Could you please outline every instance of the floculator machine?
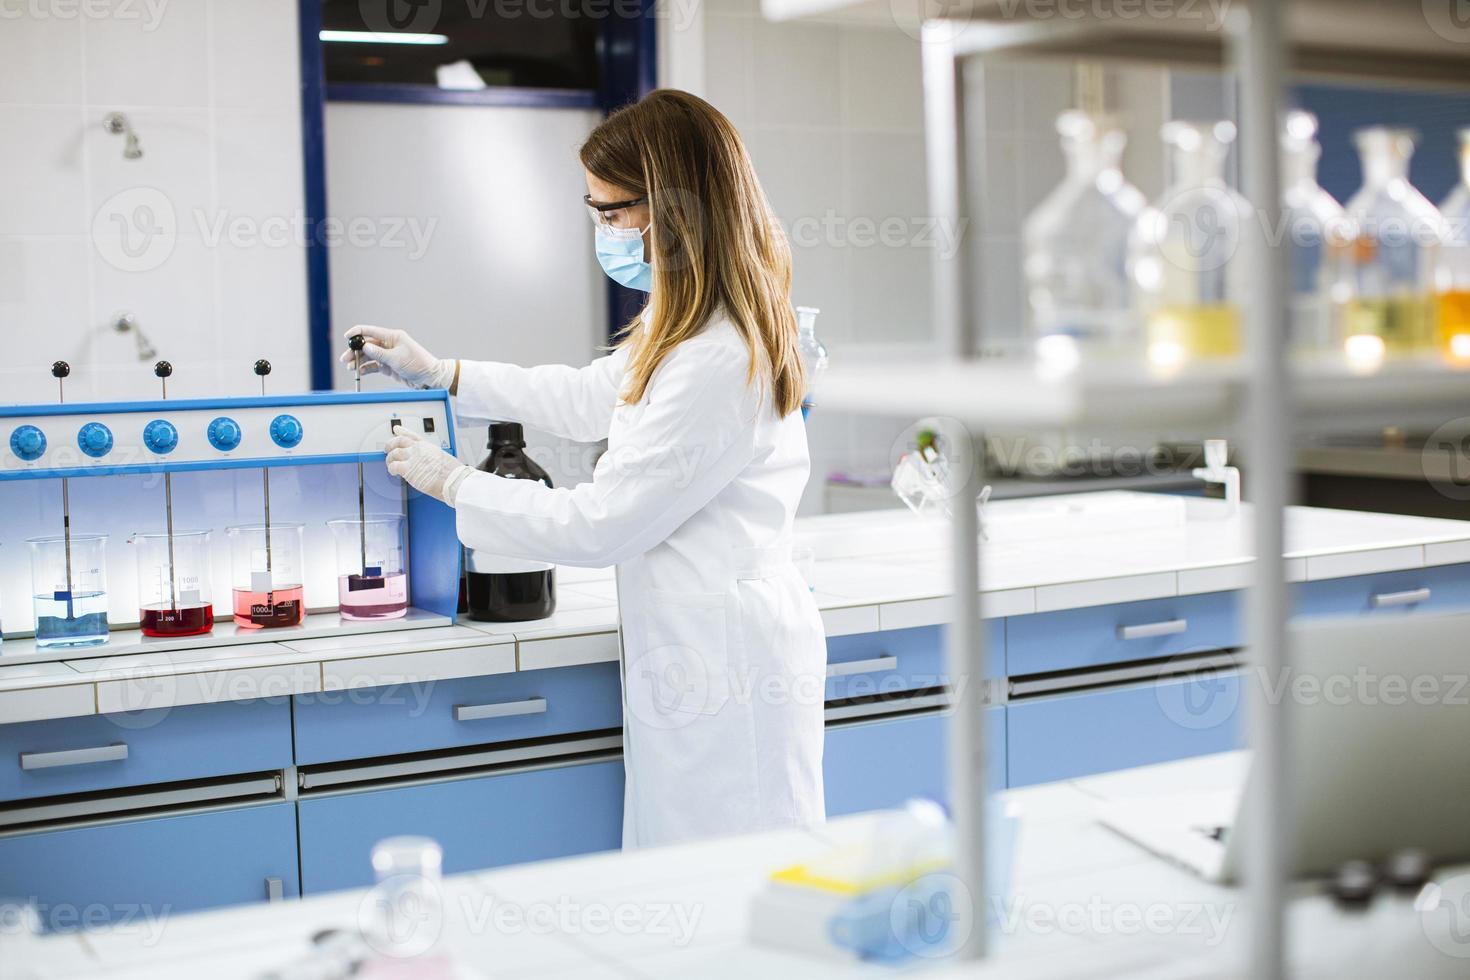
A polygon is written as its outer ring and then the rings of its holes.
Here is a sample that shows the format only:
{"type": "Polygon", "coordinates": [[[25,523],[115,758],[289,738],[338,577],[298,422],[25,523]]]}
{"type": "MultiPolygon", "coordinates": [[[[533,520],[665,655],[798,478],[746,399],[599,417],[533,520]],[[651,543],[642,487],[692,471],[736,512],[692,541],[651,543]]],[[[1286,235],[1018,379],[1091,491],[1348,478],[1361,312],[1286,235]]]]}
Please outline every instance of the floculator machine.
{"type": "Polygon", "coordinates": [[[384,444],[400,429],[420,434],[454,453],[454,426],[447,393],[441,390],[274,395],[267,390],[270,364],[255,363],[260,396],[215,399],[168,399],[167,386],[174,369],[163,361],[154,367],[161,396],[154,401],[84,404],[65,397],[71,369],[64,361],[54,364],[58,400],[47,404],[0,407],[0,664],[272,641],[284,638],[451,624],[458,600],[460,555],[452,509],[387,475],[384,444]]]}

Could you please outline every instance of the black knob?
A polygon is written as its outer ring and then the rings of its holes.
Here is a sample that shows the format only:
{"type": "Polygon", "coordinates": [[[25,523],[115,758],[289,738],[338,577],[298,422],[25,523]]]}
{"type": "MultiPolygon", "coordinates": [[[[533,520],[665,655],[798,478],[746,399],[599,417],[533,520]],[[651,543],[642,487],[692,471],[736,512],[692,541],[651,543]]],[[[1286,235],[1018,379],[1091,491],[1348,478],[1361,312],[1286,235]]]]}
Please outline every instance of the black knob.
{"type": "Polygon", "coordinates": [[[1396,890],[1406,893],[1417,892],[1429,879],[1433,871],[1433,862],[1425,851],[1415,848],[1410,848],[1396,853],[1392,855],[1385,869],[1387,878],[1396,890]]]}
{"type": "Polygon", "coordinates": [[[269,360],[261,359],[255,362],[254,367],[254,374],[264,377],[270,373],[272,369],[269,360]]]}
{"type": "Polygon", "coordinates": [[[356,334],[348,338],[348,345],[351,350],[356,351],[362,350],[365,344],[365,337],[361,334],[356,334]]]}
{"type": "Polygon", "coordinates": [[[1365,907],[1371,900],[1378,883],[1377,869],[1369,862],[1358,860],[1350,860],[1340,866],[1333,879],[1328,885],[1328,891],[1340,908],[1355,909],[1365,907]]]}
{"type": "Polygon", "coordinates": [[[52,375],[58,379],[68,377],[71,371],[70,366],[67,362],[59,360],[53,363],[51,370],[52,375]]]}
{"type": "Polygon", "coordinates": [[[160,378],[166,378],[171,376],[173,372],[173,368],[170,362],[162,360],[155,364],[154,371],[155,375],[160,378]]]}

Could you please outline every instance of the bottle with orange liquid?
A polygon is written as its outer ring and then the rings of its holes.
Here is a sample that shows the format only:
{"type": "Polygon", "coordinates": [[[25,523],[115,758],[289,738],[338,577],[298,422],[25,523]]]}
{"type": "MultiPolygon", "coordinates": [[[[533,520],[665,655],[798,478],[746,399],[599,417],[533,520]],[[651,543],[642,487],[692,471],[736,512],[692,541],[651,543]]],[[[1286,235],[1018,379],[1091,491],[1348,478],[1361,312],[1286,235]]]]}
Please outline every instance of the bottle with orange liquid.
{"type": "Polygon", "coordinates": [[[1461,181],[1440,207],[1448,228],[1437,277],[1438,337],[1441,353],[1455,361],[1470,362],[1470,128],[1460,130],[1461,181]]]}

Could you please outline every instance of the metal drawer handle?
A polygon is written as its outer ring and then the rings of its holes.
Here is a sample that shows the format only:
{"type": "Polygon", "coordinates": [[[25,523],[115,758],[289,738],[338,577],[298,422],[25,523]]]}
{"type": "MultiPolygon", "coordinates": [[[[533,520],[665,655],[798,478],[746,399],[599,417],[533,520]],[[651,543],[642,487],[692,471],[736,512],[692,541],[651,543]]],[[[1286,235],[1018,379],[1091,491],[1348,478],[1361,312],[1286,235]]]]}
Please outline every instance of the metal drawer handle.
{"type": "Polygon", "coordinates": [[[266,894],[268,903],[276,903],[284,900],[284,891],[283,880],[279,877],[271,876],[265,878],[266,894]]]}
{"type": "Polygon", "coordinates": [[[1431,596],[1431,589],[1426,587],[1397,592],[1374,594],[1370,599],[1370,603],[1373,608],[1384,608],[1418,604],[1428,601],[1431,596]]]}
{"type": "Polygon", "coordinates": [[[1171,620],[1126,626],[1118,626],[1117,635],[1120,640],[1132,640],[1153,638],[1183,633],[1187,631],[1188,625],[1187,619],[1182,618],[1171,620]]]}
{"type": "Polygon", "coordinates": [[[22,770],[33,770],[127,760],[129,751],[128,746],[126,742],[81,749],[46,752],[20,753],[20,762],[22,770]]]}
{"type": "Polygon", "coordinates": [[[485,704],[477,705],[455,705],[453,711],[455,720],[460,722],[496,718],[543,713],[547,711],[547,701],[543,698],[533,698],[521,701],[485,704]]]}
{"type": "Polygon", "coordinates": [[[897,656],[885,654],[875,658],[831,664],[826,667],[826,677],[833,678],[871,672],[897,669],[897,656]]]}

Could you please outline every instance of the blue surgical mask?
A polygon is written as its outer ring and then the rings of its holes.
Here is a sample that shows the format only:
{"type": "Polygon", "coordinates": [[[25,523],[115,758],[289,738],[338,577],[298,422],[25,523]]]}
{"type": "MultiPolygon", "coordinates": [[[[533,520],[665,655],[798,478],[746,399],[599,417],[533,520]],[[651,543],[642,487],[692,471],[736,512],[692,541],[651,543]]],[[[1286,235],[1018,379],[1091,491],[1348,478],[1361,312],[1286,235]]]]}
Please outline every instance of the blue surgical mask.
{"type": "Polygon", "coordinates": [[[619,229],[600,225],[595,228],[596,253],[604,272],[614,281],[626,287],[651,293],[652,285],[652,267],[644,258],[643,235],[646,229],[641,230],[634,228],[619,229]]]}

